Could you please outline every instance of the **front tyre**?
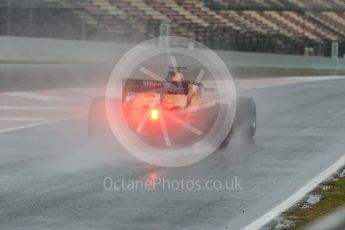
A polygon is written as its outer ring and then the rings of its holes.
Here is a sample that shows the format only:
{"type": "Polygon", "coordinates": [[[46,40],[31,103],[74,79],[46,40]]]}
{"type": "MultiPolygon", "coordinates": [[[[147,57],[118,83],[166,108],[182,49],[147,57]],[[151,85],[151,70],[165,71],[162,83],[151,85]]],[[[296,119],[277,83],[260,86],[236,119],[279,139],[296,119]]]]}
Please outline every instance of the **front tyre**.
{"type": "Polygon", "coordinates": [[[88,119],[88,133],[89,137],[96,137],[100,135],[105,132],[108,128],[107,119],[105,109],[105,98],[103,97],[98,97],[93,99],[91,103],[89,108],[88,119]]]}

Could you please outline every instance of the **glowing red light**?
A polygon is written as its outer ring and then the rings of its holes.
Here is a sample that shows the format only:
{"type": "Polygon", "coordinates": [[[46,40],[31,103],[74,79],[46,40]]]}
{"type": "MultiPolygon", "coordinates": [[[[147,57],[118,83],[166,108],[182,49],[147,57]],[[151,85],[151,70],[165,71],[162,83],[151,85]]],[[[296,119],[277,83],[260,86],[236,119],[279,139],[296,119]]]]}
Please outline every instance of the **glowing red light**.
{"type": "Polygon", "coordinates": [[[150,114],[149,112],[150,119],[154,121],[158,120],[159,116],[159,110],[155,109],[151,109],[150,114]]]}

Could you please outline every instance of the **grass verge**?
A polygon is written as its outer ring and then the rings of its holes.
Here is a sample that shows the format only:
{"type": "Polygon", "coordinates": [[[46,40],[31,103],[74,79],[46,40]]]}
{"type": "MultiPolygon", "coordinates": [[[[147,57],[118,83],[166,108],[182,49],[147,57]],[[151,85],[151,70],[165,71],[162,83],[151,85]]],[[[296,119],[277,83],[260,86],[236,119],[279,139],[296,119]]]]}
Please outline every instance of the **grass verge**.
{"type": "Polygon", "coordinates": [[[323,183],[318,188],[314,190],[311,194],[320,197],[320,201],[315,204],[306,207],[305,202],[303,202],[299,205],[291,209],[284,213],[284,217],[286,220],[294,223],[294,225],[289,227],[283,228],[287,230],[294,229],[302,229],[306,226],[313,223],[326,215],[331,213],[340,207],[345,205],[345,177],[338,176],[331,180],[323,183]]]}

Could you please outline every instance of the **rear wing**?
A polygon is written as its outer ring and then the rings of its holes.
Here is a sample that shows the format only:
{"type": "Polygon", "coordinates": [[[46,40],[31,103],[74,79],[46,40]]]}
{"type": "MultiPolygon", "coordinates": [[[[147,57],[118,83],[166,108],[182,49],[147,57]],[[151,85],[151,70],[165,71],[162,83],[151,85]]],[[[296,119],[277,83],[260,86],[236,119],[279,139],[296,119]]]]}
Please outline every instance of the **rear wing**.
{"type": "Polygon", "coordinates": [[[122,84],[122,99],[125,100],[125,99],[129,93],[146,93],[169,94],[188,95],[189,87],[191,81],[188,80],[184,81],[157,81],[153,80],[133,79],[123,79],[122,84]]]}

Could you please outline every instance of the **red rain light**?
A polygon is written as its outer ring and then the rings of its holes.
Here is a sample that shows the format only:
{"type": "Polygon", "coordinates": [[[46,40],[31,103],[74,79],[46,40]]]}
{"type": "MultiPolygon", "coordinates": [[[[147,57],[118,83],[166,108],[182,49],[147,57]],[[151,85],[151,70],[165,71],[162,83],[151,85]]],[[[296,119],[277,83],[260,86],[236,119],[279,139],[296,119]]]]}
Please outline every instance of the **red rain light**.
{"type": "Polygon", "coordinates": [[[151,109],[150,113],[149,114],[151,120],[154,121],[158,120],[159,116],[159,110],[157,109],[151,109]]]}

